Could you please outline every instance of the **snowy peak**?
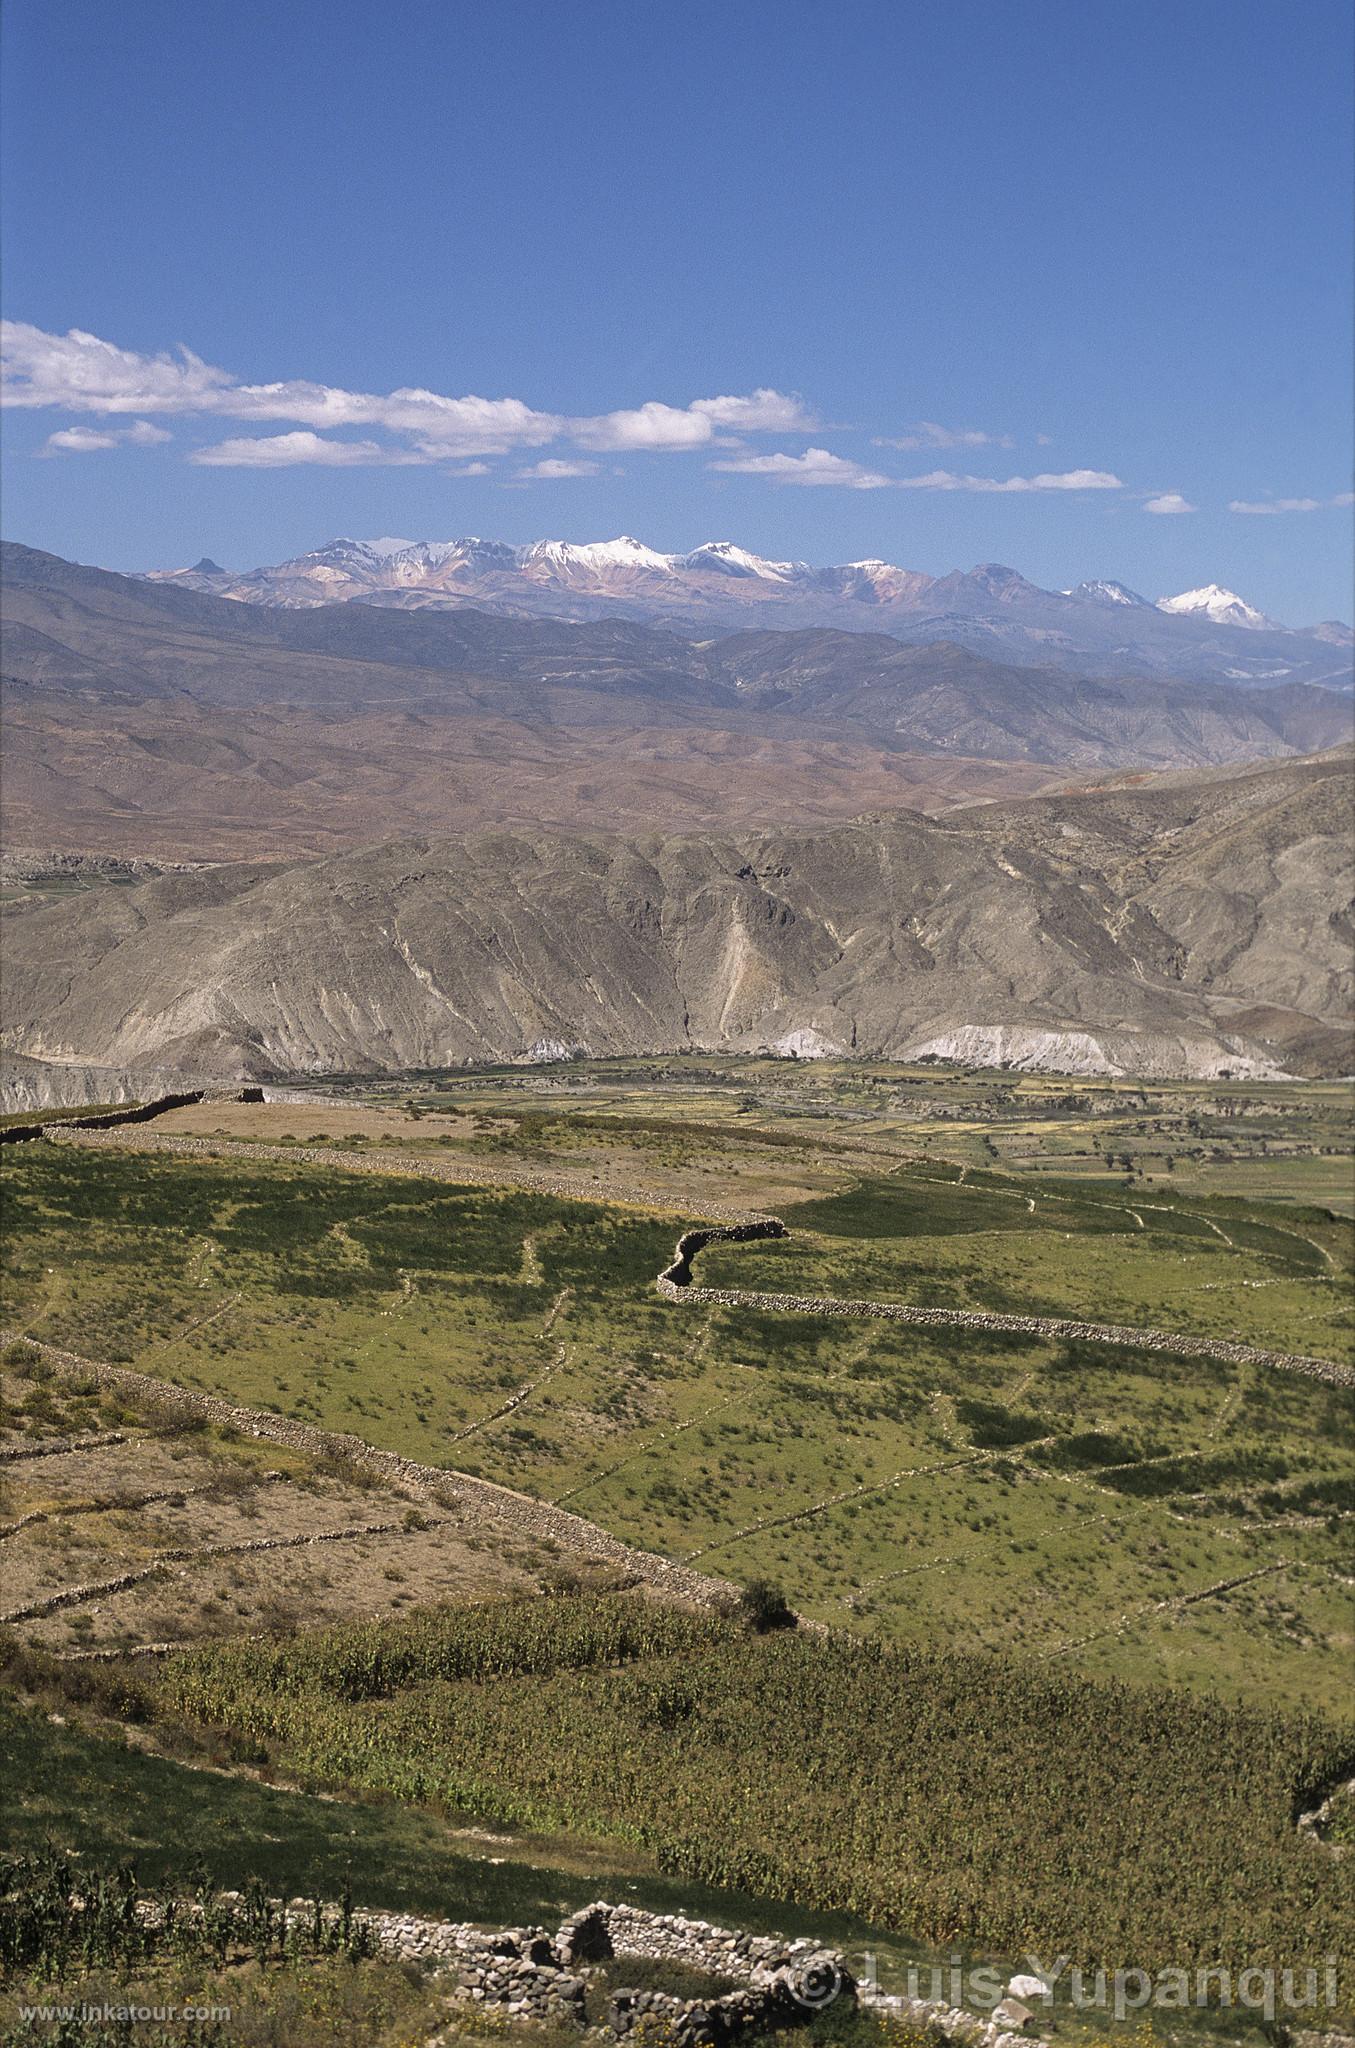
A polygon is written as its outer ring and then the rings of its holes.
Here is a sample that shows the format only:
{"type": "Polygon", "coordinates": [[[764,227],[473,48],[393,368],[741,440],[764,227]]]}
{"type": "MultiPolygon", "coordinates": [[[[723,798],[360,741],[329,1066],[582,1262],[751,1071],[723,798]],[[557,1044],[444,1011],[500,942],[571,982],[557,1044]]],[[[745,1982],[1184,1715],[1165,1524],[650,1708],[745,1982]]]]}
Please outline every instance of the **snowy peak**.
{"type": "Polygon", "coordinates": [[[672,558],[676,566],[688,571],[710,571],[736,577],[751,577],[770,582],[801,581],[808,573],[807,566],[799,563],[775,562],[759,557],[729,541],[716,541],[703,544],[685,556],[672,558]]]}
{"type": "Polygon", "coordinates": [[[623,585],[635,578],[670,577],[678,558],[655,551],[631,536],[620,536],[612,540],[581,544],[546,539],[516,550],[517,565],[524,573],[536,581],[558,582],[569,587],[604,586],[611,580],[619,579],[623,585]]]}
{"type": "Polygon", "coordinates": [[[1274,623],[1236,594],[1214,583],[1173,596],[1157,600],[1157,609],[1169,615],[1205,617],[1214,623],[1250,629],[1271,629],[1274,623]]]}
{"type": "Polygon", "coordinates": [[[1119,581],[1098,579],[1083,582],[1063,594],[1078,600],[1110,606],[1153,608],[1148,600],[1119,581]]]}
{"type": "Polygon", "coordinates": [[[345,603],[413,611],[473,608],[496,614],[580,622],[603,619],[648,622],[703,636],[741,630],[835,630],[888,636],[911,645],[947,641],[989,659],[1038,668],[1055,667],[1086,676],[1174,675],[1254,686],[1305,681],[1345,690],[1351,686],[1351,631],[1337,622],[1290,633],[1228,590],[1213,584],[1153,602],[1111,578],[1088,579],[1071,589],[1043,590],[1003,563],[987,562],[936,577],[872,556],[825,566],[767,558],[729,539],[713,539],[684,552],[666,553],[626,534],[582,543],[555,538],[510,543],[471,535],[447,540],[341,537],[288,561],[235,573],[206,560],[189,569],[151,572],[150,579],[244,602],[298,609],[345,603]]]}
{"type": "Polygon", "coordinates": [[[630,536],[621,536],[609,541],[581,544],[549,540],[534,543],[520,553],[524,565],[536,563],[568,569],[579,568],[601,571],[609,568],[644,569],[666,573],[671,569],[674,558],[659,553],[630,536]]]}

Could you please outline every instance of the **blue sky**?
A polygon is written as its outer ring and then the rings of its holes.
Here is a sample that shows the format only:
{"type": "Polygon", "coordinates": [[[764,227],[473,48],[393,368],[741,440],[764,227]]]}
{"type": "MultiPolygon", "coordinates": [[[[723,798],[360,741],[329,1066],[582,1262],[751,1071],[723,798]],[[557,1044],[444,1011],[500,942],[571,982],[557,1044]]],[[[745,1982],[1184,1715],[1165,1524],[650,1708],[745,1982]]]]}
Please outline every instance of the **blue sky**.
{"type": "Polygon", "coordinates": [[[1152,596],[1215,580],[1295,624],[1349,612],[1351,408],[1350,27],[1345,0],[1137,0],[861,0],[479,4],[390,11],[339,0],[185,6],[181,0],[7,0],[4,312],[14,325],[4,513],[9,536],[116,568],[274,561],[338,534],[595,539],[629,531],[665,550],[730,537],[764,554],[830,561],[876,556],[932,572],[1000,559],[1047,585],[1113,574],[1152,596]]]}

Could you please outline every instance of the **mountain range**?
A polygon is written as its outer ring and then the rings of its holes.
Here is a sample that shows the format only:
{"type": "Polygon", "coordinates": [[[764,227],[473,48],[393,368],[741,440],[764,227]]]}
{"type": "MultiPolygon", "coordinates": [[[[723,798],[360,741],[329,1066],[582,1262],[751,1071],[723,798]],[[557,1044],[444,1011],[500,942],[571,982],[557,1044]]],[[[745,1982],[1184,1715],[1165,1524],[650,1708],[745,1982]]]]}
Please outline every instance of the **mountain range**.
{"type": "Polygon", "coordinates": [[[11,847],[186,861],[328,853],[409,832],[588,827],[602,815],[620,829],[725,829],[798,821],[812,824],[900,805],[929,812],[1113,774],[1257,760],[1324,749],[1351,737],[1351,699],[1302,682],[1264,688],[1147,676],[1104,679],[993,660],[950,642],[908,645],[889,634],[822,629],[748,630],[704,640],[622,618],[569,622],[460,610],[396,610],[348,601],[299,609],[252,605],[90,568],[9,543],[2,560],[6,697],[5,829],[11,847]]]}
{"type": "MultiPolygon", "coordinates": [[[[19,886],[7,917],[5,1052],[17,1103],[143,1092],[171,1074],[209,1080],[694,1046],[949,1057],[1070,1069],[1202,1074],[1347,1071],[1352,924],[1346,876],[1352,699],[1330,688],[1137,674],[1108,677],[995,659],[949,639],[910,645],[893,633],[754,626],[715,636],[620,617],[562,620],[459,608],[260,604],[85,567],[12,543],[3,549],[7,844],[56,852],[63,896],[19,886]]],[[[1169,633],[1194,624],[1142,606],[1169,633]]],[[[1209,627],[1260,641],[1267,628],[1209,627]]],[[[1112,595],[1106,616],[1137,609],[1112,595]]]]}
{"type": "Polygon", "coordinates": [[[748,625],[883,632],[913,644],[948,640],[995,659],[1068,668],[1093,676],[1157,675],[1257,684],[1300,680],[1349,688],[1355,635],[1339,621],[1291,631],[1215,583],[1152,602],[1118,581],[1092,579],[1064,592],[1041,589],[1005,565],[991,563],[937,577],[874,559],[826,567],[766,559],[729,541],[708,542],[685,554],[663,553],[627,536],[585,545],[546,539],[521,546],[475,537],[443,542],[339,539],[290,561],[235,573],[205,558],[189,569],[149,572],[149,581],[256,604],[294,608],[350,602],[401,609],[478,608],[500,614],[582,620],[612,617],[652,622],[690,633],[748,625]]]}
{"type": "Polygon", "coordinates": [[[690,835],[506,832],[408,839],[301,863],[242,862],[88,893],[18,913],[7,936],[5,1044],[18,1063],[15,1091],[60,1100],[64,1075],[115,1091],[167,1075],[235,1080],[692,1048],[947,1058],[1070,1071],[1252,1076],[1349,1071],[1354,926],[1348,891],[1349,753],[1173,781],[1169,786],[1028,798],[927,818],[905,810],[821,828],[690,835]]]}

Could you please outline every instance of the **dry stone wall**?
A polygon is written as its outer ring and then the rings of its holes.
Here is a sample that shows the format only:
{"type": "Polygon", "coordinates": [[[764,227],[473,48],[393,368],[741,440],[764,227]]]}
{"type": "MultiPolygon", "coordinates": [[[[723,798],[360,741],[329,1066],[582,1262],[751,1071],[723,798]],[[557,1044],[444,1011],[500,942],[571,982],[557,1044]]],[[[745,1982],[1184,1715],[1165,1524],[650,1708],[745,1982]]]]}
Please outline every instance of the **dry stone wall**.
{"type": "Polygon", "coordinates": [[[206,1100],[236,1101],[241,1102],[264,1101],[263,1089],[259,1087],[247,1087],[225,1093],[198,1089],[162,1095],[146,1103],[98,1113],[62,1118],[56,1121],[0,1126],[0,1143],[28,1142],[58,1132],[108,1130],[118,1126],[144,1124],[172,1110],[195,1105],[206,1100]]]}
{"type": "MultiPolygon", "coordinates": [[[[450,1971],[457,1979],[452,2001],[518,2022],[588,2025],[588,1981],[601,1963],[660,1960],[696,1969],[735,1987],[717,1995],[686,1999],[658,1991],[618,1986],[610,1996],[603,2030],[624,2043],[660,2040],[669,2048],[714,2048],[809,2022],[820,2013],[862,2005],[912,2021],[937,2041],[967,2048],[1049,2048],[1047,2043],[1006,2030],[998,2021],[938,2002],[883,1993],[868,1979],[858,1984],[844,1954],[809,1941],[751,1933],[677,1915],[659,1915],[625,1904],[598,1902],[569,1917],[553,1936],[540,1926],[487,1933],[482,1928],[388,1913],[363,1913],[386,1952],[450,1971]]],[[[428,2047],[461,2038],[455,2025],[428,2047]]],[[[612,1981],[626,1973],[611,1968],[612,1981]]]]}
{"type": "Polygon", "coordinates": [[[856,1986],[843,1956],[813,1943],[748,1934],[674,1916],[656,1916],[631,1907],[597,1903],[573,1915],[553,1935],[540,1926],[487,1933],[473,1926],[435,1923],[398,1915],[364,1914],[385,1949],[408,1959],[436,1962],[456,1973],[455,2003],[516,2021],[588,2026],[587,1980],[598,1965],[628,1958],[672,1961],[732,1984],[734,1988],[695,1999],[621,1985],[610,1994],[604,2028],[619,2040],[661,2039],[671,2048],[719,2048],[747,2037],[805,2023],[829,2005],[841,2008],[855,2004],[856,1986]]]}
{"type": "Polygon", "coordinates": [[[211,1422],[261,1441],[285,1445],[310,1456],[332,1459],[375,1477],[399,1491],[489,1519],[512,1533],[611,1564],[629,1580],[669,1597],[705,1605],[725,1605],[738,1591],[727,1581],[711,1577],[656,1555],[635,1550],[608,1532],[565,1509],[468,1474],[421,1463],[378,1448],[353,1435],[325,1430],[270,1411],[243,1406],[125,1368],[87,1359],[11,1331],[0,1331],[0,1351],[10,1342],[28,1343],[61,1378],[93,1381],[157,1415],[189,1425],[211,1422]]]}
{"type": "Polygon", "coordinates": [[[669,1300],[829,1317],[877,1318],[910,1324],[1020,1333],[1146,1349],[1179,1356],[1209,1358],[1231,1364],[1268,1366],[1346,1387],[1355,1386],[1355,1367],[1309,1356],[1268,1351],[1232,1341],[1191,1336],[1150,1328],[1104,1325],[1079,1320],[997,1312],[953,1310],[850,1298],[814,1297],[692,1285],[692,1259],[709,1244],[789,1236],[785,1224],[772,1217],[759,1222],[689,1231],[678,1241],[673,1262],[657,1277],[656,1289],[669,1300]]]}

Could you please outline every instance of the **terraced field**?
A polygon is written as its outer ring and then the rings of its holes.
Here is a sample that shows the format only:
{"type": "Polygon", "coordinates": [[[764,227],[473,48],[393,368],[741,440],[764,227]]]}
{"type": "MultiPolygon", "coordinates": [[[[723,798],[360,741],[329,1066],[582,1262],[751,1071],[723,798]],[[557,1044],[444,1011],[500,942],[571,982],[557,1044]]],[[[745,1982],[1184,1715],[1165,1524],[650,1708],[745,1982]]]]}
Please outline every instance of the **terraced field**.
{"type": "Polygon", "coordinates": [[[771,1111],[704,1082],[685,1105],[640,1098],[629,1121],[614,1098],[539,1114],[521,1096],[405,1118],[398,1144],[389,1105],[324,1133],[324,1107],[202,1105],[192,1131],[167,1127],[12,1148],[9,1322],[52,1344],[332,1428],[559,1503],[633,1544],[733,1579],[773,1577],[808,1617],[894,1638],[1019,1651],[1087,1670],[1169,1678],[1256,1699],[1343,1701],[1352,1631],[1342,1552],[1351,1510],[1351,1396],[1341,1389],[1245,1365],[1010,1332],[914,1327],[693,1303],[678,1312],[653,1289],[682,1222],[776,1204],[794,1234],[783,1244],[713,1248],[702,1256],[704,1284],[1153,1326],[1340,1361],[1350,1354],[1348,1233],[1331,1211],[1088,1178],[1021,1178],[935,1157],[903,1159],[901,1138],[845,1113],[852,1089],[781,1070],[771,1111]]]}

